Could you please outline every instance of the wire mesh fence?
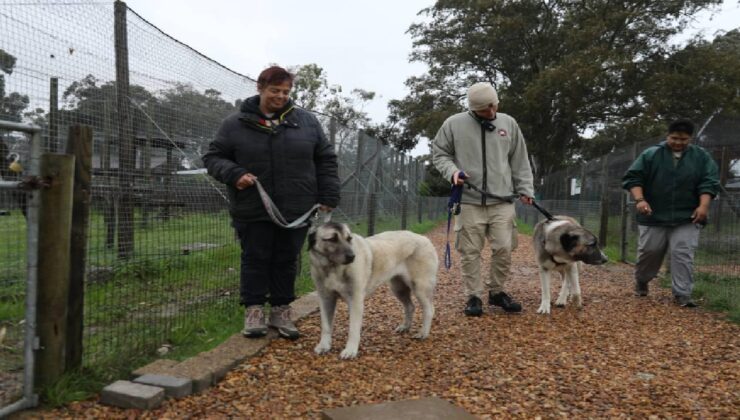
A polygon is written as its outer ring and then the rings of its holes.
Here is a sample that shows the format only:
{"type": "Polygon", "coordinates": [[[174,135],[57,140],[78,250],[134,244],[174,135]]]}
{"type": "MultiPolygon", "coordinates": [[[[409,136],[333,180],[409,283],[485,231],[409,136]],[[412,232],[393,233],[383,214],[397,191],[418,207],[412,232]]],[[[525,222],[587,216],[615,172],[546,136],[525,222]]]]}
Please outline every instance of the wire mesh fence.
{"type": "MultiPolygon", "coordinates": [[[[173,330],[186,327],[207,312],[237,305],[239,246],[229,222],[225,189],[204,173],[200,158],[224,117],[236,110],[243,99],[256,93],[255,81],[221,65],[160,31],[122,3],[62,1],[0,2],[0,119],[32,122],[42,127],[45,152],[65,151],[68,127],[83,124],[93,127],[92,184],[85,285],[84,330],[84,365],[100,365],[157,349],[173,330]]],[[[422,163],[382,145],[362,132],[338,125],[327,116],[317,115],[338,153],[343,197],[334,219],[367,226],[368,232],[400,228],[425,220],[442,218],[446,211],[446,200],[419,196],[418,190],[425,172],[422,163]]],[[[23,322],[14,302],[23,302],[24,221],[18,196],[10,192],[0,192],[0,327],[23,322]]],[[[14,133],[0,132],[3,155],[3,169],[14,162],[22,166],[28,155],[28,140],[14,133]]],[[[17,341],[0,342],[0,375],[19,369],[17,341]]]]}
{"type": "MultiPolygon", "coordinates": [[[[637,156],[646,148],[659,143],[663,139],[655,139],[613,151],[607,155],[578,166],[548,175],[536,189],[539,202],[554,214],[565,214],[576,218],[585,226],[599,235],[602,242],[612,250],[611,255],[629,262],[635,262],[637,249],[637,228],[635,207],[628,193],[621,188],[621,178],[637,156]]],[[[740,302],[740,290],[737,286],[740,282],[740,140],[737,134],[740,130],[740,119],[718,116],[706,123],[693,142],[703,147],[714,157],[719,168],[721,192],[711,203],[709,221],[700,236],[700,241],[695,260],[695,270],[704,281],[717,284],[726,295],[728,302],[740,302]]],[[[519,216],[531,223],[541,218],[535,209],[519,207],[519,216]]]]}

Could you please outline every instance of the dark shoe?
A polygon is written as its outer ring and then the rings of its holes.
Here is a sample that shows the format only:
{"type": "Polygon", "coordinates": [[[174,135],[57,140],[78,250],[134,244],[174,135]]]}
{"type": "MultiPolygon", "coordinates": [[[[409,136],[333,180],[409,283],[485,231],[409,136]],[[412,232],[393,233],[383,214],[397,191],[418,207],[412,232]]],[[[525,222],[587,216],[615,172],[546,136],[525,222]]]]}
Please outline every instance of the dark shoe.
{"type": "Polygon", "coordinates": [[[482,303],[481,299],[475,296],[471,296],[468,300],[465,307],[464,312],[466,316],[481,316],[483,312],[482,303]]]}
{"type": "Polygon", "coordinates": [[[251,338],[262,337],[266,335],[268,331],[268,328],[265,322],[265,316],[263,306],[257,305],[253,305],[245,308],[244,324],[244,328],[241,333],[246,337],[251,338]]]}
{"type": "Polygon", "coordinates": [[[644,297],[648,295],[648,283],[644,283],[636,280],[635,283],[635,293],[637,296],[644,297]]]}
{"type": "Polygon", "coordinates": [[[489,292],[489,305],[493,305],[502,307],[506,312],[516,313],[522,311],[522,305],[515,301],[508,295],[504,292],[500,292],[496,294],[489,292]]]}
{"type": "Polygon", "coordinates": [[[276,306],[271,308],[269,320],[269,326],[276,329],[281,337],[293,340],[300,338],[300,334],[295,325],[291,319],[291,307],[287,304],[282,306],[276,306]]]}
{"type": "Polygon", "coordinates": [[[692,300],[690,296],[676,296],[674,297],[676,304],[677,304],[682,307],[685,307],[692,308],[697,306],[695,302],[692,300]]]}

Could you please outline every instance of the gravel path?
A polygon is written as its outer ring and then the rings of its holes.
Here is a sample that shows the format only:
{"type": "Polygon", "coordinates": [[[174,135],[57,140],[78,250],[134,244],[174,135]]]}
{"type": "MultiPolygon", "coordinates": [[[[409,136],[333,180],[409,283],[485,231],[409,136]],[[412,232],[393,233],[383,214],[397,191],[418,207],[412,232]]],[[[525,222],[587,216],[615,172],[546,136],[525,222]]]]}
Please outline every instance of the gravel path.
{"type": "MultiPolygon", "coordinates": [[[[466,318],[462,313],[465,298],[461,290],[458,255],[454,255],[452,270],[440,269],[436,297],[437,310],[430,338],[422,342],[392,332],[401,317],[401,307],[384,286],[367,302],[359,359],[345,362],[337,358],[347,336],[347,310],[341,302],[335,322],[334,350],[326,356],[316,356],[312,350],[319,338],[319,317],[316,313],[298,324],[304,336],[296,341],[274,340],[264,353],[233,370],[220,384],[199,395],[165,403],[159,409],[148,412],[110,408],[91,401],[77,402],[63,409],[43,413],[43,417],[148,418],[318,418],[322,409],[387,401],[436,396],[460,406],[480,418],[615,418],[738,418],[740,414],[740,327],[704,310],[679,308],[671,303],[670,289],[652,290],[649,298],[632,297],[631,267],[620,264],[585,268],[580,276],[585,305],[584,310],[554,308],[550,316],[539,315],[539,281],[529,236],[520,235],[508,291],[525,305],[520,316],[488,311],[482,318],[466,318]]],[[[442,256],[445,242],[444,225],[429,234],[442,256]]],[[[561,281],[555,280],[553,294],[556,298],[561,281]]]]}

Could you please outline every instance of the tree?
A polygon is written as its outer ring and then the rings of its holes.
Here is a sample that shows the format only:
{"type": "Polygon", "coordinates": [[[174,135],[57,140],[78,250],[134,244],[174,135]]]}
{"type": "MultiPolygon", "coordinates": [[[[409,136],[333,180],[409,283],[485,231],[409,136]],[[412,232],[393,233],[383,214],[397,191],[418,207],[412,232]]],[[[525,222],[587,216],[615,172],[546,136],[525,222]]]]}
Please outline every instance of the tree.
{"type": "Polygon", "coordinates": [[[370,120],[367,114],[363,109],[365,104],[375,98],[374,92],[356,88],[351,91],[349,95],[344,95],[342,86],[336,85],[329,85],[324,69],[314,63],[301,66],[291,67],[290,71],[296,75],[291,96],[296,104],[306,109],[327,115],[333,118],[341,125],[353,129],[362,129],[369,125],[370,120]]]}
{"type": "Polygon", "coordinates": [[[675,0],[660,2],[641,0],[610,1],[606,0],[565,1],[511,0],[468,1],[463,0],[443,0],[422,11],[430,21],[412,25],[409,30],[415,41],[411,59],[425,63],[431,68],[428,75],[407,80],[412,93],[399,103],[398,113],[412,132],[429,136],[441,125],[440,115],[425,115],[424,109],[446,114],[458,108],[466,87],[476,81],[489,81],[497,86],[502,100],[500,110],[516,117],[522,128],[530,150],[541,164],[542,173],[550,173],[568,164],[583,146],[584,134],[620,121],[638,119],[644,113],[644,89],[656,58],[668,56],[674,50],[668,42],[696,12],[717,4],[721,0],[675,0]]]}
{"type": "Polygon", "coordinates": [[[11,75],[17,59],[2,49],[0,49],[0,118],[13,121],[21,122],[23,110],[29,106],[29,97],[16,92],[12,92],[6,95],[5,80],[5,75],[11,75]]]}

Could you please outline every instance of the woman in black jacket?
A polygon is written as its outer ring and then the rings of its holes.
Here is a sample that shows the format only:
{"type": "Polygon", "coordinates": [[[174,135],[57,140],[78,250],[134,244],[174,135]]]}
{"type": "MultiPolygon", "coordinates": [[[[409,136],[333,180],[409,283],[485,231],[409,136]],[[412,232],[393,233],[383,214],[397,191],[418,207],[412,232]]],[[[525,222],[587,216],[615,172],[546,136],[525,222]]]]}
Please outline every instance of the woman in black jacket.
{"type": "Polygon", "coordinates": [[[241,244],[240,303],[245,306],[245,325],[242,334],[248,337],[260,337],[266,335],[268,325],[277,329],[281,336],[292,339],[299,338],[299,332],[290,319],[290,304],[295,298],[294,291],[298,254],[305,239],[308,228],[286,229],[274,224],[266,211],[255,184],[257,179],[287,221],[292,221],[308,211],[318,203],[323,211],[330,211],[338,205],[340,188],[337,167],[337,159],[332,145],[328,142],[316,117],[309,112],[295,107],[289,97],[294,76],[281,67],[273,66],[262,71],[257,80],[258,95],[246,99],[239,110],[225,119],[209,149],[202,159],[210,175],[227,186],[230,200],[230,213],[241,244]],[[269,301],[271,308],[269,322],[265,320],[264,305],[269,301]]]}

